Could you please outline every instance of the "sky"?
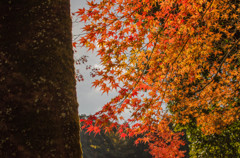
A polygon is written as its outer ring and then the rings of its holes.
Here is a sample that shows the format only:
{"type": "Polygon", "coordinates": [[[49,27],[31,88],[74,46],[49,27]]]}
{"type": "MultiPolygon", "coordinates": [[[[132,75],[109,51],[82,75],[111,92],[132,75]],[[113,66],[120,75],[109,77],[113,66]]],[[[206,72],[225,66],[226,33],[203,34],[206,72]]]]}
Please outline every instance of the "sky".
{"type": "MultiPolygon", "coordinates": [[[[79,65],[75,66],[75,68],[80,70],[80,72],[83,76],[85,80],[81,82],[77,82],[76,88],[77,92],[77,98],[79,105],[79,114],[85,114],[90,115],[88,114],[93,114],[101,109],[102,106],[108,102],[112,98],[118,93],[114,92],[110,92],[107,96],[106,94],[101,95],[103,94],[98,89],[91,87],[91,84],[94,80],[94,78],[90,77],[90,71],[86,69],[86,65],[79,65]]],[[[89,53],[85,47],[79,47],[78,46],[77,51],[74,55],[75,60],[83,55],[87,55],[88,56],[88,60],[87,65],[90,65],[95,67],[99,67],[100,65],[99,63],[100,61],[93,51],[89,51],[89,53]]],[[[87,6],[87,0],[71,0],[71,12],[75,12],[76,11],[80,8],[86,8],[87,6]]],[[[81,28],[84,26],[84,22],[76,22],[78,23],[73,23],[72,33],[74,38],[74,35],[77,35],[81,33],[81,28]]],[[[75,21],[74,17],[73,17],[72,21],[75,21]]]]}
{"type": "MultiPolygon", "coordinates": [[[[90,76],[90,71],[86,69],[86,65],[75,65],[75,69],[78,69],[83,76],[85,81],[81,82],[77,82],[76,87],[77,94],[77,98],[79,105],[79,106],[78,110],[80,115],[83,114],[90,115],[88,114],[93,114],[98,111],[108,102],[118,94],[114,91],[110,91],[107,96],[107,94],[102,94],[102,92],[97,88],[92,87],[92,82],[96,79],[91,77],[90,76]]],[[[94,67],[100,67],[100,61],[98,57],[96,56],[96,52],[89,51],[89,53],[85,47],[77,47],[76,53],[74,53],[74,58],[77,59],[83,55],[87,55],[88,56],[88,60],[87,65],[90,65],[94,67]]],[[[87,4],[87,0],[70,0],[71,2],[71,12],[75,12],[79,9],[85,8],[87,9],[88,8],[87,4]]],[[[85,23],[84,22],[80,22],[74,23],[77,20],[73,17],[72,22],[73,20],[73,22],[72,32],[73,36],[81,34],[81,28],[84,27],[85,23]]],[[[125,119],[129,118],[131,115],[131,110],[126,110],[122,115],[125,119]]],[[[100,0],[95,0],[95,2],[98,2],[102,0],[100,0]]],[[[163,106],[164,110],[167,106],[163,106]]]]}

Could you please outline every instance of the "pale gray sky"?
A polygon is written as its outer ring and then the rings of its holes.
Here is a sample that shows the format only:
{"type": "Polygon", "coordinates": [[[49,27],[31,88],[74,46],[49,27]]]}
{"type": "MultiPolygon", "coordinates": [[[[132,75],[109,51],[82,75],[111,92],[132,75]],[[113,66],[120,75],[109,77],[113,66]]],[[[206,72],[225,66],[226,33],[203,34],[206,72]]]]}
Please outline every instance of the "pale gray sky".
{"type": "MultiPolygon", "coordinates": [[[[102,109],[100,108],[118,93],[115,92],[109,93],[109,95],[104,94],[104,96],[98,89],[92,88],[91,89],[91,84],[94,80],[94,79],[90,77],[90,70],[86,71],[85,67],[87,67],[84,65],[80,65],[75,68],[79,69],[85,80],[82,82],[78,82],[76,87],[77,91],[77,97],[79,105],[79,114],[93,114],[99,110],[102,109]]],[[[75,53],[75,58],[77,58],[83,55],[85,55],[89,56],[87,65],[91,65],[94,66],[98,65],[99,61],[99,60],[95,55],[95,53],[89,52],[88,52],[86,48],[82,47],[77,49],[77,53],[75,53]]],[[[87,7],[87,0],[71,0],[71,11],[74,12],[78,10],[80,8],[87,7]]],[[[81,22],[77,23],[73,23],[73,35],[76,35],[80,33],[80,29],[84,26],[84,22],[81,22]]]]}

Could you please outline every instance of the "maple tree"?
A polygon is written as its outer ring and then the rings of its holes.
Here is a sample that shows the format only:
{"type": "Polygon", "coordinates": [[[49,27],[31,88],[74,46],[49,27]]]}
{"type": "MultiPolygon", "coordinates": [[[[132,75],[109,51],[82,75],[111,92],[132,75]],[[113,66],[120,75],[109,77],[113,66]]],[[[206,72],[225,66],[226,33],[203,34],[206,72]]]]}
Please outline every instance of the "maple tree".
{"type": "Polygon", "coordinates": [[[122,114],[127,111],[131,111],[131,117],[125,120],[126,122],[117,127],[122,137],[144,134],[143,138],[137,139],[136,144],[140,141],[148,142],[151,154],[156,157],[183,157],[185,152],[179,151],[180,146],[185,143],[179,139],[182,133],[176,133],[169,129],[169,122],[184,125],[194,122],[204,135],[219,134],[227,127],[239,119],[239,104],[238,104],[240,85],[240,54],[239,49],[240,25],[239,21],[240,7],[239,1],[221,0],[223,1],[210,0],[109,0],[102,0],[98,3],[93,1],[88,2],[89,9],[79,9],[75,14],[80,17],[81,21],[88,22],[83,28],[85,34],[75,45],[87,46],[89,50],[96,50],[104,68],[95,73],[101,79],[96,79],[93,83],[93,87],[100,87],[103,93],[108,93],[113,90],[118,91],[118,95],[109,102],[98,112],[87,120],[82,120],[85,124],[84,128],[88,127],[90,131],[98,132],[99,127],[104,127],[107,132],[118,126],[120,120],[124,120],[122,114]],[[95,125],[90,125],[94,119],[95,125]]]}

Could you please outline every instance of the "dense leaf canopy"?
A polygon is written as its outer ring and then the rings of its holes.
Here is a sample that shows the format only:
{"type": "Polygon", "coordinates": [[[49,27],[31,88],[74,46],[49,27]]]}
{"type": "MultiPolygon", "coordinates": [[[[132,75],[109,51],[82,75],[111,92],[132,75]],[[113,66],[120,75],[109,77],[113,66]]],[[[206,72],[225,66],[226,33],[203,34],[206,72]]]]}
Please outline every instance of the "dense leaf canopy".
{"type": "Polygon", "coordinates": [[[87,23],[83,29],[85,34],[75,45],[79,44],[87,47],[91,50],[96,50],[104,68],[96,72],[100,78],[93,82],[94,87],[100,87],[103,93],[107,93],[114,89],[120,93],[92,117],[84,121],[90,130],[97,132],[100,127],[104,126],[106,131],[110,131],[123,119],[122,114],[127,110],[131,112],[131,117],[123,124],[119,128],[122,137],[144,134],[143,138],[137,141],[149,142],[150,153],[156,157],[184,157],[184,153],[178,150],[183,143],[179,138],[182,133],[175,133],[169,129],[169,122],[185,125],[194,122],[204,135],[219,134],[229,125],[239,119],[239,107],[240,74],[240,54],[239,47],[240,25],[239,21],[240,7],[239,1],[221,0],[125,0],[102,0],[98,3],[88,1],[89,9],[79,9],[75,14],[87,23]],[[91,125],[92,120],[96,121],[95,126],[91,125]]]}

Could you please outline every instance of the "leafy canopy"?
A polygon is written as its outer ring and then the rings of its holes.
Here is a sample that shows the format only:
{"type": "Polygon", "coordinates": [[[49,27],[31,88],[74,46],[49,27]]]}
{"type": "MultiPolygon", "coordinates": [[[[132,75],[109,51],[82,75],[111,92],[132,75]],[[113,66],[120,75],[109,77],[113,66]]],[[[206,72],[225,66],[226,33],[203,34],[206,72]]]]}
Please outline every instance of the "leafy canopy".
{"type": "Polygon", "coordinates": [[[143,138],[136,140],[149,143],[150,153],[156,157],[183,157],[185,152],[179,151],[180,146],[184,144],[180,139],[181,133],[175,133],[169,129],[169,121],[185,125],[195,120],[197,126],[205,134],[218,134],[226,127],[239,119],[239,104],[235,103],[239,99],[240,81],[240,64],[239,39],[240,25],[239,21],[240,5],[239,1],[221,0],[118,0],[102,0],[98,3],[93,1],[88,2],[89,9],[79,9],[76,13],[86,24],[83,28],[85,34],[74,45],[86,46],[91,50],[96,50],[104,69],[96,71],[96,75],[100,77],[93,82],[93,87],[100,87],[103,93],[108,93],[112,90],[118,91],[118,95],[109,102],[98,112],[87,120],[82,120],[85,124],[83,128],[89,127],[89,131],[99,132],[100,127],[104,127],[106,131],[110,131],[119,124],[120,120],[125,119],[121,116],[126,110],[131,111],[131,117],[118,127],[119,132],[122,137],[144,134],[143,138]],[[90,124],[94,119],[95,125],[90,124]]]}

